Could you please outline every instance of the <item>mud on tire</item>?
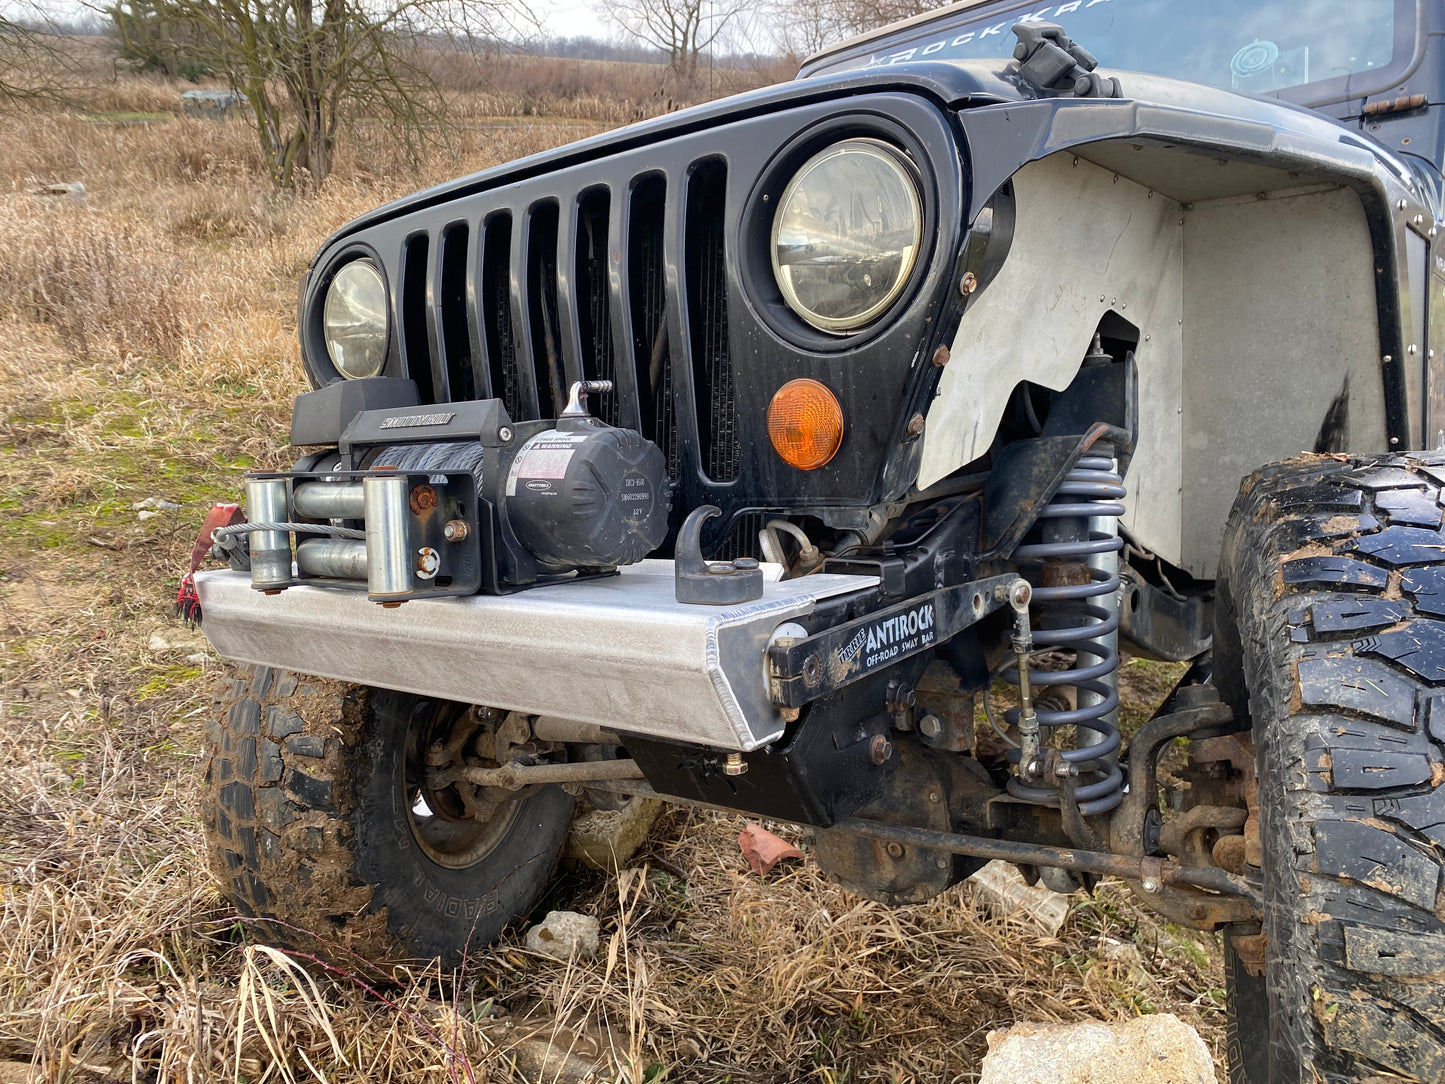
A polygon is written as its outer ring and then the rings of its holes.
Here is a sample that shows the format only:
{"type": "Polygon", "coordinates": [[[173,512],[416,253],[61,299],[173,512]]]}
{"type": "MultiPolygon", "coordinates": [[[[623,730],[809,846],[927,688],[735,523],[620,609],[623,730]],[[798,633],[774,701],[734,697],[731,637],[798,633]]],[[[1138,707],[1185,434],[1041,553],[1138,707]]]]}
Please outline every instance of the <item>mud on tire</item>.
{"type": "Polygon", "coordinates": [[[225,894],[243,915],[258,919],[257,935],[266,941],[325,954],[352,969],[363,960],[386,966],[440,957],[447,966],[458,966],[468,948],[483,948],[536,901],[552,872],[570,821],[573,799],[550,786],[508,803],[505,821],[499,820],[477,844],[452,856],[422,844],[416,807],[417,724],[445,705],[390,691],[353,686],[260,667],[239,669],[222,683],[209,731],[200,805],[212,868],[225,894]]]}
{"type": "MultiPolygon", "coordinates": [[[[1385,1071],[1413,1080],[1445,1080],[1445,901],[1441,895],[1441,857],[1445,842],[1445,533],[1441,529],[1445,456],[1397,456],[1365,459],[1307,456],[1260,470],[1245,482],[1227,525],[1220,570],[1216,662],[1225,699],[1246,700],[1257,749],[1267,940],[1263,984],[1268,1014],[1235,1014],[1231,1039],[1268,1052],[1232,1069],[1235,1084],[1360,1080],[1385,1071]]],[[[1244,1006],[1261,991],[1235,966],[1231,999],[1244,1006]]]]}

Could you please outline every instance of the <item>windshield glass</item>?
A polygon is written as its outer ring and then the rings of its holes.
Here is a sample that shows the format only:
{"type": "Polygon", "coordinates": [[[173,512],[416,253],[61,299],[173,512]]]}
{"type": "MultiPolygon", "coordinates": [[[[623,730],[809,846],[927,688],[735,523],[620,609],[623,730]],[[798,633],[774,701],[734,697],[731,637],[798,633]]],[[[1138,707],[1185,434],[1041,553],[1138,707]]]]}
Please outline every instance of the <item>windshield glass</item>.
{"type": "Polygon", "coordinates": [[[998,4],[969,10],[909,29],[893,40],[868,43],[861,53],[852,49],[825,59],[818,70],[841,70],[905,63],[922,59],[1008,58],[1017,41],[1009,28],[1018,21],[1054,22],[1098,58],[1101,67],[1154,73],[1247,93],[1268,94],[1312,86],[1322,94],[1287,94],[1293,101],[1324,97],[1327,86],[1341,95],[1369,93],[1389,85],[1388,74],[1408,64],[1412,50],[1414,5],[1407,0],[1115,0],[1074,0],[1056,4],[998,4]]]}

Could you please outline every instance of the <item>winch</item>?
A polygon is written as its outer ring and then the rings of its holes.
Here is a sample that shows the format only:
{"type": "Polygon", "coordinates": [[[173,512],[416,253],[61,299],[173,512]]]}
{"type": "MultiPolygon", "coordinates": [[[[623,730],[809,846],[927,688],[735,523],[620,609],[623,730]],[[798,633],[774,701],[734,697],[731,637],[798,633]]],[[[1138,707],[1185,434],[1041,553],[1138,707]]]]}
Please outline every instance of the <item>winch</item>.
{"type": "MultiPolygon", "coordinates": [[[[248,536],[252,587],[271,593],[301,583],[366,587],[370,599],[390,606],[412,598],[510,592],[563,576],[605,573],[642,560],[666,538],[671,494],[662,451],[636,431],[609,426],[587,413],[586,395],[612,390],[609,381],[574,382],[567,406],[555,421],[513,422],[497,399],[446,404],[444,408],[406,405],[357,410],[336,436],[337,449],[305,458],[291,471],[246,475],[248,524],[215,532],[221,549],[239,555],[238,536],[248,536]]],[[[334,393],[320,405],[334,412],[347,405],[334,393]]]]}

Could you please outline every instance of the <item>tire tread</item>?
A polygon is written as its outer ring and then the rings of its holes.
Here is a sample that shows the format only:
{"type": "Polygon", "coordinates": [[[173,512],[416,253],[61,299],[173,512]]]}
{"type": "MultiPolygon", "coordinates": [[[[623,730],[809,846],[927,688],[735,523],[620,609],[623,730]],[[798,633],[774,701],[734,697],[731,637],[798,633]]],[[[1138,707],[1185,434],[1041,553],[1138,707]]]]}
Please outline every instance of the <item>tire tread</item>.
{"type": "Polygon", "coordinates": [[[1226,529],[1219,580],[1221,623],[1234,623],[1243,683],[1226,675],[1220,685],[1246,697],[1258,753],[1266,876],[1266,971],[1269,1000],[1271,1081],[1357,1080],[1382,1070],[1420,1081],[1445,1081],[1445,1033],[1439,1008],[1445,1000],[1445,929],[1438,837],[1445,837],[1445,758],[1430,719],[1445,672],[1445,624],[1421,616],[1438,581],[1426,570],[1445,563],[1439,479],[1445,472],[1445,456],[1344,457],[1311,455],[1268,466],[1245,480],[1226,529]],[[1430,970],[1406,975],[1392,947],[1408,942],[1430,947],[1417,966],[1430,970]],[[1421,586],[1420,605],[1405,584],[1421,586]]]}

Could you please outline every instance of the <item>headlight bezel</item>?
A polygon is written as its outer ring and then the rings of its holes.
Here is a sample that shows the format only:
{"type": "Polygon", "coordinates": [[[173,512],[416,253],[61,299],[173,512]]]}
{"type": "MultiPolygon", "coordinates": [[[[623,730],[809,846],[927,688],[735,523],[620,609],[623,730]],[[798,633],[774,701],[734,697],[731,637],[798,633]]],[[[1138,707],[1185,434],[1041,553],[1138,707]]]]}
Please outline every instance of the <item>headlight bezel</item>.
{"type": "Polygon", "coordinates": [[[820,331],[836,335],[853,335],[886,314],[906,288],[917,264],[926,227],[919,169],[912,159],[888,141],[870,136],[854,136],[826,144],[801,163],[786,185],[773,212],[769,248],[774,280],[788,308],[806,324],[820,331]],[[794,195],[814,171],[823,167],[830,159],[850,154],[871,155],[893,169],[907,197],[913,221],[913,241],[902,254],[906,264],[883,295],[862,311],[846,317],[828,317],[806,304],[800,296],[797,284],[784,274],[785,265],[778,259],[785,214],[794,195]]]}
{"type": "Polygon", "coordinates": [[[327,255],[325,259],[312,273],[312,284],[306,290],[306,311],[303,324],[308,367],[314,374],[319,386],[340,380],[363,379],[345,374],[333,359],[326,330],[326,306],[336,276],[345,268],[360,261],[367,262],[380,277],[386,304],[385,311],[386,323],[383,365],[372,376],[386,376],[393,370],[397,351],[396,341],[398,332],[391,278],[386,263],[371,245],[361,242],[352,242],[327,255]]]}
{"type": "MultiPolygon", "coordinates": [[[[771,156],[749,193],[740,222],[738,245],[741,283],[766,327],[787,344],[812,354],[836,354],[853,350],[889,332],[917,300],[920,290],[937,272],[935,265],[940,245],[949,241],[939,237],[944,200],[929,149],[938,150],[938,135],[927,122],[918,133],[889,116],[865,111],[841,110],[797,132],[771,156]],[[867,322],[849,331],[823,330],[804,319],[787,303],[773,268],[774,223],[784,193],[795,176],[816,155],[834,145],[852,140],[868,140],[883,144],[912,170],[920,207],[919,243],[903,286],[867,322]]],[[[955,197],[949,197],[948,205],[952,210],[955,197]]],[[[917,118],[932,122],[932,117],[917,118]]]]}

